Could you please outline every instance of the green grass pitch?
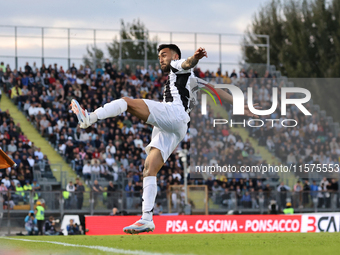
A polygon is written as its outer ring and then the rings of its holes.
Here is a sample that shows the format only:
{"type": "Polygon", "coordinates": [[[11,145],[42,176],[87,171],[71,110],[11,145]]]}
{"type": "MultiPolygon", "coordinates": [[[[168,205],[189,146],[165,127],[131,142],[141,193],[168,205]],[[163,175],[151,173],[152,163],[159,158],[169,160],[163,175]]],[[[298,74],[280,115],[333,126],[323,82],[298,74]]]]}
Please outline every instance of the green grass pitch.
{"type": "Polygon", "coordinates": [[[62,236],[48,237],[44,236],[24,237],[0,237],[0,254],[15,254],[19,255],[26,254],[129,254],[143,255],[182,254],[242,255],[242,254],[249,255],[266,255],[273,254],[277,255],[290,254],[309,255],[314,254],[318,255],[323,254],[339,254],[340,248],[339,240],[340,238],[340,233],[274,233],[272,234],[201,234],[155,235],[144,235],[100,236],[62,236]],[[23,239],[27,241],[20,241],[17,239],[23,239]]]}

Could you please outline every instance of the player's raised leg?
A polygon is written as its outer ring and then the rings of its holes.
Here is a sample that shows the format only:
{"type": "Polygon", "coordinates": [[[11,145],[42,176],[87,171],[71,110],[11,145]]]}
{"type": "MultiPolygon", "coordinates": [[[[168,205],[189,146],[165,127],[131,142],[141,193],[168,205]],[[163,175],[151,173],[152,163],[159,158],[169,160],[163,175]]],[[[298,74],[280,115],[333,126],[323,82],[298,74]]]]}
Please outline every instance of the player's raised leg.
{"type": "Polygon", "coordinates": [[[161,153],[159,149],[152,147],[146,159],[144,168],[143,173],[143,196],[142,209],[143,213],[142,218],[133,224],[129,226],[124,228],[123,231],[130,234],[136,234],[144,232],[149,232],[154,230],[155,226],[152,220],[153,213],[153,209],[157,193],[157,179],[156,175],[163,165],[164,161],[161,153]]]}
{"type": "Polygon", "coordinates": [[[122,98],[117,100],[114,100],[97,109],[93,113],[88,113],[87,110],[82,109],[79,104],[75,99],[72,99],[71,104],[72,110],[77,116],[80,128],[85,129],[93,124],[99,120],[119,116],[122,112],[127,111],[129,112],[138,118],[146,122],[150,113],[148,107],[145,102],[141,99],[133,99],[126,97],[122,98]]]}

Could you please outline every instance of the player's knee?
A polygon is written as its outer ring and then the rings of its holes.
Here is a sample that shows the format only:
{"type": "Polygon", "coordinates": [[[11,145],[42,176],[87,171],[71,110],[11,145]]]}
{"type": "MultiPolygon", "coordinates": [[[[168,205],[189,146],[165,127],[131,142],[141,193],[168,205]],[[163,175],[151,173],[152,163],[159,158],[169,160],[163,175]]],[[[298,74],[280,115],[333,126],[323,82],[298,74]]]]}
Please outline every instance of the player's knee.
{"type": "Polygon", "coordinates": [[[126,101],[128,109],[131,109],[132,105],[132,103],[133,101],[131,100],[134,100],[128,97],[122,97],[122,99],[126,101]]]}
{"type": "Polygon", "coordinates": [[[122,99],[126,101],[129,106],[129,102],[130,104],[132,99],[128,97],[122,97],[122,99]]]}

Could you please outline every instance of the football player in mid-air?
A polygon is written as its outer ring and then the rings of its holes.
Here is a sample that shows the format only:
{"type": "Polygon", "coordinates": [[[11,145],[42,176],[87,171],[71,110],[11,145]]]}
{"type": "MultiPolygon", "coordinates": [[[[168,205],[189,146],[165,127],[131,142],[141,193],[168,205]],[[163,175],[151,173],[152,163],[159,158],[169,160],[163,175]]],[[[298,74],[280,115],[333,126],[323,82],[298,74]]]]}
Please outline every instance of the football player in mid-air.
{"type": "MultiPolygon", "coordinates": [[[[126,233],[135,234],[152,231],[156,228],[153,222],[153,209],[157,192],[157,181],[156,177],[158,172],[171,154],[187,133],[187,125],[190,120],[189,113],[196,101],[197,90],[194,92],[193,88],[198,86],[197,81],[192,69],[196,66],[199,60],[208,55],[204,48],[198,48],[192,56],[186,59],[181,59],[181,51],[175,44],[163,44],[158,47],[158,55],[161,68],[163,72],[168,73],[168,79],[165,85],[163,98],[163,102],[158,102],[146,99],[132,99],[128,97],[124,97],[110,102],[90,113],[80,107],[79,103],[73,99],[71,103],[72,109],[77,116],[81,128],[85,129],[100,120],[117,116],[126,111],[149,124],[154,126],[151,141],[145,149],[148,155],[146,159],[143,174],[142,216],[140,220],[122,229],[126,233]]],[[[233,100],[232,96],[222,89],[214,88],[222,99],[232,104],[233,100]]],[[[250,116],[254,116],[249,110],[245,105],[245,115],[250,116]]]]}

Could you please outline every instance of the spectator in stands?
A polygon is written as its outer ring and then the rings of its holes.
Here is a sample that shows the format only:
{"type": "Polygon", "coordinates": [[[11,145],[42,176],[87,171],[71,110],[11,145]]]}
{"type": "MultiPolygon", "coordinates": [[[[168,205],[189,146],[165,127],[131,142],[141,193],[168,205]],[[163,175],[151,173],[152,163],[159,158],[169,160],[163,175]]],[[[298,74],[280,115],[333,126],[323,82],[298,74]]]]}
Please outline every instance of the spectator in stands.
{"type": "Polygon", "coordinates": [[[88,185],[88,182],[91,178],[91,169],[92,169],[89,159],[83,167],[83,168],[82,172],[84,177],[86,181],[86,185],[88,185]]]}
{"type": "Polygon", "coordinates": [[[32,178],[32,174],[29,166],[25,166],[25,183],[30,182],[32,182],[30,181],[34,178],[32,178]]]}
{"type": "MultiPolygon", "coordinates": [[[[19,79],[18,81],[15,85],[13,89],[12,87],[11,94],[11,99],[13,99],[16,105],[18,104],[20,96],[22,95],[21,87],[22,85],[22,83],[19,79]]],[[[24,75],[23,81],[25,79],[27,79],[28,80],[25,74],[24,75]]]]}
{"type": "Polygon", "coordinates": [[[220,203],[220,199],[223,191],[222,187],[219,185],[217,181],[214,181],[214,183],[212,187],[212,198],[213,202],[217,204],[220,203]]]}
{"type": "Polygon", "coordinates": [[[75,192],[76,188],[72,181],[70,181],[66,186],[66,190],[69,192],[75,192]]]}
{"type": "Polygon", "coordinates": [[[110,59],[106,59],[104,66],[105,71],[110,74],[111,74],[112,69],[112,65],[110,61],[108,60],[110,59]]]}
{"type": "Polygon", "coordinates": [[[325,176],[320,182],[320,186],[323,184],[324,187],[327,187],[329,184],[329,182],[325,176]]]}
{"type": "Polygon", "coordinates": [[[231,78],[233,79],[234,77],[234,79],[238,77],[237,76],[235,69],[234,69],[231,74],[230,77],[231,78]]]}
{"type": "Polygon", "coordinates": [[[133,203],[135,206],[135,208],[139,208],[137,207],[140,206],[142,201],[142,192],[143,190],[142,183],[138,181],[136,181],[134,187],[133,186],[134,190],[133,195],[134,195],[133,199],[133,203]]]}
{"type": "Polygon", "coordinates": [[[153,211],[155,216],[156,215],[161,215],[163,212],[163,208],[160,202],[157,202],[155,205],[153,211]]]}
{"type": "Polygon", "coordinates": [[[131,181],[126,185],[125,189],[126,201],[126,205],[127,209],[131,209],[133,202],[134,187],[133,186],[131,181]]]}
{"type": "Polygon", "coordinates": [[[326,193],[327,189],[325,186],[325,183],[323,182],[321,182],[319,187],[318,188],[318,208],[325,208],[326,206],[326,200],[327,194],[326,196],[327,192],[326,193]]]}
{"type": "Polygon", "coordinates": [[[319,189],[318,185],[317,185],[315,180],[314,179],[310,187],[311,192],[310,193],[313,200],[313,205],[314,203],[314,199],[316,199],[318,194],[318,192],[317,192],[319,189]]]}
{"type": "MultiPolygon", "coordinates": [[[[13,161],[18,165],[20,165],[21,161],[19,157],[19,155],[17,152],[14,156],[14,157],[13,161]]],[[[26,155],[23,155],[24,158],[25,156],[25,159],[22,160],[26,160],[26,159],[26,155]]]]}
{"type": "Polygon", "coordinates": [[[72,181],[70,181],[66,186],[66,191],[69,192],[69,199],[68,197],[70,204],[71,207],[75,207],[77,203],[76,199],[77,199],[74,192],[76,191],[76,188],[72,181]]]}
{"type": "Polygon", "coordinates": [[[33,182],[32,187],[32,191],[36,193],[34,193],[34,198],[35,200],[39,198],[41,195],[38,191],[42,191],[41,190],[40,184],[38,184],[36,179],[34,179],[33,182]]]}
{"type": "Polygon", "coordinates": [[[127,168],[127,171],[130,172],[137,172],[138,171],[135,165],[131,162],[127,168]]]}
{"type": "MultiPolygon", "coordinates": [[[[35,166],[35,161],[32,156],[31,154],[30,154],[27,159],[27,163],[28,162],[30,167],[33,168],[34,164],[35,166]]],[[[25,156],[24,154],[23,156],[25,156]]]]}
{"type": "Polygon", "coordinates": [[[9,178],[11,177],[8,175],[6,175],[4,179],[3,178],[1,182],[4,184],[7,189],[10,187],[11,183],[9,178]]]}
{"type": "Polygon", "coordinates": [[[107,166],[112,167],[112,166],[115,162],[114,157],[113,159],[110,153],[108,153],[106,158],[105,161],[107,165],[107,166]]]}
{"type": "Polygon", "coordinates": [[[44,158],[44,154],[41,152],[41,148],[39,148],[34,152],[34,156],[37,156],[39,160],[42,160],[44,158]]]}
{"type": "Polygon", "coordinates": [[[95,208],[98,202],[98,198],[102,193],[104,191],[102,187],[99,185],[98,180],[94,180],[94,182],[92,188],[93,193],[94,205],[93,204],[94,208],[95,208]]]}
{"type": "Polygon", "coordinates": [[[25,228],[27,231],[28,232],[27,235],[38,235],[37,219],[35,217],[34,211],[32,210],[30,210],[28,215],[25,218],[25,228]]]}
{"type": "Polygon", "coordinates": [[[280,202],[279,206],[281,206],[281,208],[284,208],[286,203],[287,193],[290,189],[291,188],[283,183],[285,182],[281,182],[279,186],[277,187],[277,191],[280,192],[280,202]]]}
{"type": "Polygon", "coordinates": [[[229,207],[227,208],[230,209],[232,208],[232,204],[231,193],[227,187],[226,189],[225,187],[224,192],[221,196],[221,199],[222,205],[229,207]]]}
{"type": "Polygon", "coordinates": [[[5,182],[1,182],[0,189],[0,196],[2,196],[3,200],[4,201],[3,206],[5,205],[5,201],[8,200],[7,196],[7,192],[8,190],[4,183],[5,182]]]}
{"type": "Polygon", "coordinates": [[[25,195],[24,190],[20,183],[21,182],[17,182],[17,184],[15,188],[16,193],[15,191],[15,193],[18,199],[18,201],[23,201],[25,195]]]}
{"type": "Polygon", "coordinates": [[[243,195],[241,199],[241,202],[245,209],[246,208],[251,208],[252,205],[251,204],[252,199],[248,191],[246,191],[243,195]]]}
{"type": "Polygon", "coordinates": [[[17,147],[14,143],[14,140],[12,140],[9,145],[8,144],[7,151],[8,151],[13,153],[17,151],[17,147]]]}
{"type": "Polygon", "coordinates": [[[107,209],[109,209],[116,206],[116,200],[115,202],[116,198],[115,193],[116,190],[112,181],[109,181],[109,185],[108,185],[106,190],[107,192],[107,209]]]}
{"type": "Polygon", "coordinates": [[[294,193],[293,201],[294,205],[293,207],[296,208],[300,206],[301,204],[302,206],[302,192],[303,188],[299,179],[296,184],[295,184],[293,189],[294,193]]]}
{"type": "Polygon", "coordinates": [[[40,124],[40,130],[43,137],[45,134],[45,129],[47,129],[48,128],[50,123],[47,119],[46,116],[45,117],[44,115],[40,121],[39,126],[40,124]]]}
{"type": "Polygon", "coordinates": [[[92,165],[91,169],[91,173],[95,175],[95,176],[99,176],[99,174],[101,169],[99,163],[99,161],[98,160],[94,160],[94,165],[92,165]]]}
{"type": "Polygon", "coordinates": [[[77,205],[77,209],[81,209],[83,205],[83,202],[85,189],[81,181],[79,181],[78,186],[77,184],[76,191],[77,205]]]}
{"type": "Polygon", "coordinates": [[[295,156],[293,151],[290,151],[290,152],[287,157],[287,165],[296,165],[297,163],[296,156],[295,156]]]}
{"type": "Polygon", "coordinates": [[[309,203],[309,197],[311,188],[309,184],[309,181],[307,180],[306,179],[303,187],[303,206],[306,207],[309,203]]]}
{"type": "Polygon", "coordinates": [[[78,176],[81,175],[82,171],[84,165],[83,160],[80,155],[81,154],[75,154],[75,159],[72,161],[70,162],[73,164],[73,168],[76,172],[78,176]]]}
{"type": "Polygon", "coordinates": [[[127,169],[129,165],[128,159],[126,157],[124,153],[123,155],[122,153],[120,162],[125,169],[127,169]]]}
{"type": "Polygon", "coordinates": [[[272,136],[268,136],[266,143],[267,146],[270,151],[274,151],[275,147],[275,144],[271,137],[272,136]]]}
{"type": "Polygon", "coordinates": [[[23,169],[19,169],[18,172],[18,173],[17,179],[20,183],[21,186],[22,188],[25,183],[25,174],[23,169]]]}
{"type": "Polygon", "coordinates": [[[26,179],[25,184],[23,187],[23,188],[25,192],[24,202],[27,203],[28,203],[28,200],[30,196],[30,191],[32,191],[32,187],[30,183],[30,180],[26,179]]]}
{"type": "Polygon", "coordinates": [[[179,173],[177,169],[175,169],[172,175],[173,179],[178,181],[179,183],[181,181],[182,177],[179,173]]]}
{"type": "Polygon", "coordinates": [[[4,74],[6,71],[6,65],[5,67],[4,62],[1,62],[0,65],[0,72],[1,70],[4,74]]]}

